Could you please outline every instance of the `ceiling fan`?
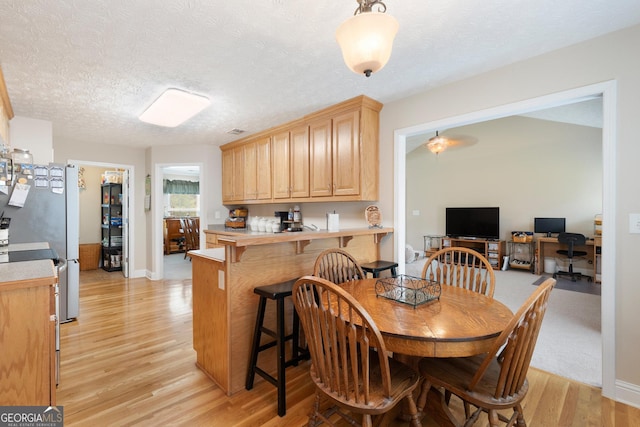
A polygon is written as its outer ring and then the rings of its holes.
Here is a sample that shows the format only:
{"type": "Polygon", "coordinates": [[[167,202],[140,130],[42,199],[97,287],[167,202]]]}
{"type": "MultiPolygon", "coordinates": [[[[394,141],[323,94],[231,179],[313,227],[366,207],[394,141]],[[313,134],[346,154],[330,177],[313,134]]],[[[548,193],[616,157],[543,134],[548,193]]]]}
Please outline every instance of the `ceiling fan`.
{"type": "Polygon", "coordinates": [[[465,135],[440,135],[437,130],[435,136],[425,141],[425,146],[433,153],[437,155],[448,149],[467,147],[477,143],[478,139],[474,137],[465,135]]]}

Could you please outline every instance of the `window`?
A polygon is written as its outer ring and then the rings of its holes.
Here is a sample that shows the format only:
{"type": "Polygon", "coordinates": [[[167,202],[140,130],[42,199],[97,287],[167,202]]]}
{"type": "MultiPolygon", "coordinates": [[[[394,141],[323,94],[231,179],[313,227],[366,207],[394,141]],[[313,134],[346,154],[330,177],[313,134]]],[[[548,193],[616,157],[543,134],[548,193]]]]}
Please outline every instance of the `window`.
{"type": "Polygon", "coordinates": [[[165,217],[182,217],[186,216],[195,217],[199,217],[200,201],[200,194],[164,194],[164,209],[165,217]]]}
{"type": "Polygon", "coordinates": [[[199,188],[199,183],[197,182],[182,180],[164,180],[163,186],[164,198],[164,213],[165,217],[179,217],[188,216],[195,217],[199,216],[200,203],[199,188]]]}

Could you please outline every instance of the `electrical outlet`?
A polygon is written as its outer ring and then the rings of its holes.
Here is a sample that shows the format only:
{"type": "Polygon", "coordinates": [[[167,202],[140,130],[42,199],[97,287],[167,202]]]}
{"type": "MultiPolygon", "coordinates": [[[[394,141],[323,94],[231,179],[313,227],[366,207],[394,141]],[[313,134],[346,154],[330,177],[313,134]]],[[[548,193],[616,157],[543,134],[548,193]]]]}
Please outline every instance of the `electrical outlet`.
{"type": "Polygon", "coordinates": [[[636,213],[630,213],[629,216],[629,232],[632,233],[636,234],[640,234],[640,214],[636,213]]]}
{"type": "Polygon", "coordinates": [[[412,213],[413,216],[418,216],[420,215],[420,211],[418,210],[413,210],[412,213]]]}

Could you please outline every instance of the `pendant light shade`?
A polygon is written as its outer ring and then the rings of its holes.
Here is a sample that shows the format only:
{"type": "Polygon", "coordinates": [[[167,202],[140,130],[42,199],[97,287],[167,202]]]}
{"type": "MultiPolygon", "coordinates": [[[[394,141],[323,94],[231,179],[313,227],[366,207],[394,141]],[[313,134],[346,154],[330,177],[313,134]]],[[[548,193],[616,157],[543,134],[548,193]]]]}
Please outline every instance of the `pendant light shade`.
{"type": "Polygon", "coordinates": [[[391,16],[382,11],[371,11],[371,5],[376,4],[385,5],[380,2],[372,2],[360,1],[361,5],[356,11],[355,15],[348,19],[339,26],[336,33],[336,39],[341,48],[345,63],[352,71],[358,74],[364,74],[368,77],[385,66],[390,57],[394,39],[399,27],[397,20],[391,16]]]}

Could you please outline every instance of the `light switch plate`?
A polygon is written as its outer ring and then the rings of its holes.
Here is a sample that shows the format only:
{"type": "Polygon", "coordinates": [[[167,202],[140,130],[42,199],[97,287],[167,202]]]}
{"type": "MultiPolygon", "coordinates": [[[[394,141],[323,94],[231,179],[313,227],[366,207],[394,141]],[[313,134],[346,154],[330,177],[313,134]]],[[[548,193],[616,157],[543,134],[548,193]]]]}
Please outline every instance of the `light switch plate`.
{"type": "Polygon", "coordinates": [[[629,216],[629,232],[635,234],[640,234],[640,214],[638,213],[630,213],[629,216]]]}
{"type": "Polygon", "coordinates": [[[420,215],[420,211],[418,210],[413,210],[412,213],[413,216],[418,216],[420,215]]]}

